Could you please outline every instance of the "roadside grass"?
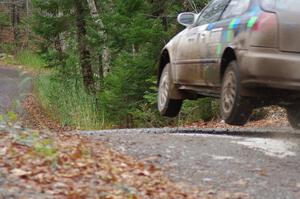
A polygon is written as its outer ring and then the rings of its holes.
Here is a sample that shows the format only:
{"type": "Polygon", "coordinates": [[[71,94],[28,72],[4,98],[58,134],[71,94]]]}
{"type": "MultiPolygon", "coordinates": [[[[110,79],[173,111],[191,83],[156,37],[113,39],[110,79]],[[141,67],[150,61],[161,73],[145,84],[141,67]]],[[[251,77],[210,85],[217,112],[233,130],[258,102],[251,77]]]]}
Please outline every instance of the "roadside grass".
{"type": "Polygon", "coordinates": [[[97,98],[86,93],[79,79],[71,78],[66,79],[59,76],[54,69],[49,69],[45,70],[45,61],[37,54],[30,51],[24,51],[13,57],[9,56],[3,60],[5,64],[16,65],[21,65],[30,70],[37,72],[34,78],[34,92],[39,102],[42,107],[52,119],[59,121],[64,126],[70,126],[82,129],[98,129],[103,128],[104,125],[101,118],[97,104],[97,98]]]}
{"type": "Polygon", "coordinates": [[[82,85],[82,84],[76,82],[76,79],[62,80],[59,76],[54,73],[50,74],[42,74],[38,76],[35,82],[35,85],[37,96],[42,106],[45,110],[49,111],[50,116],[60,121],[63,125],[76,127],[82,129],[99,129],[103,128],[102,120],[100,114],[97,98],[86,93],[82,85]]]}
{"type": "Polygon", "coordinates": [[[46,65],[43,59],[38,55],[29,51],[24,51],[20,53],[16,56],[16,61],[21,65],[29,66],[35,69],[40,69],[44,66],[46,65]]]}
{"type": "Polygon", "coordinates": [[[44,60],[37,54],[30,51],[23,51],[14,56],[7,56],[4,60],[3,59],[4,63],[14,65],[20,65],[28,67],[32,69],[42,69],[46,64],[44,60]]]}
{"type": "MultiPolygon", "coordinates": [[[[64,76],[55,69],[45,69],[46,64],[40,56],[30,51],[24,51],[13,57],[8,56],[5,62],[9,64],[25,66],[26,69],[34,71],[34,92],[38,102],[45,111],[51,118],[59,122],[64,127],[71,127],[83,130],[102,129],[107,129],[119,127],[125,121],[117,121],[121,112],[115,113],[105,111],[107,106],[110,106],[111,101],[107,100],[101,95],[92,96],[86,93],[82,83],[81,78],[75,75],[73,76],[69,74],[64,76]]],[[[210,98],[201,99],[196,101],[186,101],[182,111],[178,119],[172,120],[160,117],[155,107],[156,107],[156,93],[145,97],[152,98],[146,100],[147,102],[144,107],[137,108],[132,113],[134,122],[132,127],[157,127],[166,126],[183,125],[196,122],[200,120],[208,121],[214,118],[218,117],[218,102],[210,98]]]]}

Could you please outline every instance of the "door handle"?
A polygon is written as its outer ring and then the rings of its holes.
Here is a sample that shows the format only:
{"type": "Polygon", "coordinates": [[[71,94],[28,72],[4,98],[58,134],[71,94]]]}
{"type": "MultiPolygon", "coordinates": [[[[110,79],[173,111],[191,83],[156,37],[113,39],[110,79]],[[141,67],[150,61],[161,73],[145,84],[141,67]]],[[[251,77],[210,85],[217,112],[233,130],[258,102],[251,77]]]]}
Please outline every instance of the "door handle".
{"type": "Polygon", "coordinates": [[[205,38],[206,34],[202,33],[200,33],[200,37],[201,39],[205,38]]]}
{"type": "Polygon", "coordinates": [[[202,33],[199,33],[200,40],[201,39],[205,39],[206,34],[202,33]]]}

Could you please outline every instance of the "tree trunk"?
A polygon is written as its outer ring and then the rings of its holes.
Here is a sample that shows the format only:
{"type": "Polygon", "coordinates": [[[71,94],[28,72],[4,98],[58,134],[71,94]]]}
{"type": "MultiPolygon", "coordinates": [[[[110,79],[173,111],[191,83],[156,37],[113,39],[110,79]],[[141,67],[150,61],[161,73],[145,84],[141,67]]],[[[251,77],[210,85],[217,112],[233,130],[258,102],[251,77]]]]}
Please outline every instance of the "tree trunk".
{"type": "MultiPolygon", "coordinates": [[[[63,32],[64,33],[60,33],[59,36],[59,41],[61,48],[61,52],[64,53],[67,48],[65,39],[66,37],[65,38],[65,33],[63,32]]],[[[63,17],[64,15],[64,13],[60,10],[59,9],[58,16],[59,17],[63,17]]]]}
{"type": "Polygon", "coordinates": [[[110,53],[109,49],[105,44],[103,47],[102,58],[102,62],[103,76],[104,78],[109,74],[111,70],[110,61],[110,53]]]}
{"type": "MultiPolygon", "coordinates": [[[[26,24],[26,37],[25,46],[27,49],[29,45],[30,35],[30,29],[28,21],[26,24]]],[[[26,20],[29,20],[30,13],[30,9],[29,7],[30,3],[29,1],[31,0],[26,0],[25,4],[26,3],[25,7],[26,5],[26,20]]]]}
{"type": "Polygon", "coordinates": [[[15,52],[16,53],[18,52],[19,42],[19,27],[18,27],[20,19],[19,16],[18,8],[17,3],[15,0],[12,1],[11,14],[12,26],[14,39],[15,47],[16,47],[15,52]]]}
{"type": "Polygon", "coordinates": [[[98,57],[101,57],[101,65],[99,68],[100,73],[100,77],[106,77],[110,71],[111,70],[110,63],[110,51],[106,44],[107,40],[107,35],[104,30],[103,32],[104,26],[104,25],[100,17],[98,10],[96,6],[95,0],[87,0],[90,11],[90,13],[95,20],[101,30],[100,32],[99,30],[99,35],[101,35],[105,38],[103,38],[104,43],[102,47],[102,55],[98,57]]]}
{"type": "Polygon", "coordinates": [[[94,94],[95,92],[95,87],[91,61],[91,54],[88,48],[86,40],[87,31],[86,28],[85,15],[85,11],[83,3],[81,0],[74,0],[76,11],[76,23],[77,29],[78,45],[80,53],[80,62],[82,73],[84,85],[86,89],[89,93],[94,94]]]}

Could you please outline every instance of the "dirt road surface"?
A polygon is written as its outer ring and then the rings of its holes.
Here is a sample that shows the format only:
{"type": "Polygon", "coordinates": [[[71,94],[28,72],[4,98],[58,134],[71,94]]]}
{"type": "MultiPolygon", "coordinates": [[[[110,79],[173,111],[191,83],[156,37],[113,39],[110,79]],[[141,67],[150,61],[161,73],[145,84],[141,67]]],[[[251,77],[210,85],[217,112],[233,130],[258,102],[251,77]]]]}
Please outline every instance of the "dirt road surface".
{"type": "Polygon", "coordinates": [[[258,199],[300,199],[300,134],[286,127],[281,129],[238,129],[234,130],[222,129],[211,129],[207,130],[191,129],[151,129],[123,130],[92,132],[82,132],[82,134],[93,136],[97,139],[104,141],[114,148],[123,153],[129,154],[135,157],[161,166],[171,179],[177,182],[184,182],[190,185],[202,187],[213,194],[223,193],[222,196],[227,192],[240,193],[242,198],[246,197],[258,199]]]}
{"type": "MultiPolygon", "coordinates": [[[[162,168],[170,178],[176,182],[183,182],[197,187],[201,187],[207,190],[212,195],[220,193],[224,196],[228,192],[240,193],[241,198],[274,199],[300,199],[300,134],[287,127],[279,129],[167,129],[148,129],[114,130],[91,132],[80,132],[81,134],[93,137],[95,140],[104,141],[111,147],[121,152],[135,157],[138,159],[153,163],[162,168]]],[[[4,67],[0,67],[0,115],[14,108],[17,112],[22,110],[16,105],[31,89],[30,81],[26,81],[26,75],[19,72],[15,69],[4,67]]]]}
{"type": "Polygon", "coordinates": [[[18,114],[22,113],[21,100],[28,95],[31,91],[31,80],[27,74],[19,71],[15,68],[8,67],[4,66],[0,66],[0,114],[4,114],[8,112],[9,111],[14,111],[20,113],[18,114]]]}

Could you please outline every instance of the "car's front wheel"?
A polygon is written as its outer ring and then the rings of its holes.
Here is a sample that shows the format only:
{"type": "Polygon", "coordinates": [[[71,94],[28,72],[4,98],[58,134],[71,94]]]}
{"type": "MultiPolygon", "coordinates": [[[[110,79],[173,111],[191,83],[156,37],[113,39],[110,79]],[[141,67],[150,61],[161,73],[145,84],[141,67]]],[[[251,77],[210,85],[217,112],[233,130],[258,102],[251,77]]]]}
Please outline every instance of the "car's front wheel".
{"type": "Polygon", "coordinates": [[[296,104],[298,105],[294,105],[287,107],[288,119],[291,126],[296,130],[300,130],[300,104],[296,104]]]}
{"type": "Polygon", "coordinates": [[[158,109],[161,115],[169,117],[176,117],[179,113],[181,109],[183,100],[171,99],[170,96],[172,87],[171,83],[172,84],[170,76],[169,69],[170,65],[168,63],[164,69],[160,78],[159,88],[158,95],[158,109]]]}
{"type": "Polygon", "coordinates": [[[221,94],[221,114],[222,118],[227,124],[234,125],[244,125],[248,120],[253,110],[249,100],[241,95],[240,75],[238,68],[238,64],[236,61],[232,61],[228,66],[226,70],[223,78],[221,94]]]}

